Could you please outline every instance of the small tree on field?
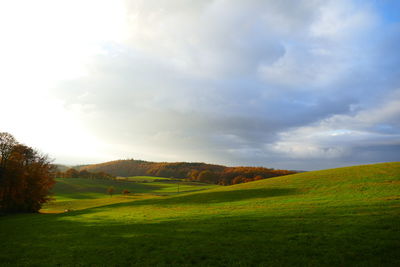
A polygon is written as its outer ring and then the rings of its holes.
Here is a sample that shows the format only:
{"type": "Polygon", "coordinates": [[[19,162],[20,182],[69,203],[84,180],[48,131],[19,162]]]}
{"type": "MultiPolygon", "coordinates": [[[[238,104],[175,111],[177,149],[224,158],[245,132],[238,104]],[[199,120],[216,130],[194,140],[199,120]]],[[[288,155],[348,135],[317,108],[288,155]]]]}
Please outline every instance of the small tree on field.
{"type": "Polygon", "coordinates": [[[111,187],[108,187],[107,192],[112,198],[112,196],[115,190],[113,186],[109,186],[111,187]]]}
{"type": "Polygon", "coordinates": [[[127,195],[131,192],[129,190],[125,189],[122,191],[122,192],[123,195],[127,195]]]}

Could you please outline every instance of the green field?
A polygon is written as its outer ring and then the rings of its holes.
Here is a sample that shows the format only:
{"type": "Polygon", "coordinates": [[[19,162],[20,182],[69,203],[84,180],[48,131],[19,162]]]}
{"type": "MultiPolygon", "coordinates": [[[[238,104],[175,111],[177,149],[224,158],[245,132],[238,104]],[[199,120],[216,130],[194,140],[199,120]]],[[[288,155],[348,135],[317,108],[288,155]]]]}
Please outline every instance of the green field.
{"type": "MultiPolygon", "coordinates": [[[[231,186],[213,188],[208,190],[163,196],[154,194],[173,188],[158,188],[136,187],[137,195],[127,196],[99,197],[108,185],[102,184],[97,188],[95,184],[85,184],[86,180],[72,185],[61,185],[61,179],[55,189],[57,201],[73,201],[72,205],[79,205],[80,201],[92,201],[91,205],[75,207],[76,211],[56,214],[25,214],[0,217],[0,265],[63,266],[186,266],[190,265],[213,266],[400,266],[400,163],[385,163],[302,173],[231,186]],[[86,188],[81,190],[80,185],[86,188]]],[[[153,183],[131,183],[137,186],[153,185],[153,183]]],[[[50,203],[45,209],[51,210],[50,203]]]]}
{"type": "Polygon", "coordinates": [[[116,180],[100,179],[68,178],[57,178],[56,183],[53,189],[53,196],[54,200],[45,205],[40,212],[45,213],[49,213],[62,212],[67,209],[70,210],[77,210],[104,205],[158,196],[174,195],[179,193],[190,192],[218,187],[219,186],[201,183],[182,181],[159,177],[135,176],[136,177],[121,178],[116,180]],[[111,198],[107,192],[107,188],[114,187],[114,193],[111,198]],[[122,195],[122,191],[125,190],[131,191],[129,195],[122,195]]]}

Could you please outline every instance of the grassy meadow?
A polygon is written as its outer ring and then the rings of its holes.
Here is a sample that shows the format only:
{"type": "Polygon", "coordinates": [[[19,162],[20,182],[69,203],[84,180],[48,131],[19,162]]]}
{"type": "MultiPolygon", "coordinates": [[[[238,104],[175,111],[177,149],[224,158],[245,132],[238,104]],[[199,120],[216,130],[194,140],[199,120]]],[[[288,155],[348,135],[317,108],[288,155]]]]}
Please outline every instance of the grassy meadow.
{"type": "Polygon", "coordinates": [[[141,199],[145,199],[158,196],[172,195],[185,192],[189,192],[213,188],[218,186],[203,183],[174,180],[168,178],[158,177],[136,176],[134,177],[125,177],[114,180],[108,179],[95,179],[73,178],[57,178],[56,183],[53,189],[53,198],[54,200],[44,205],[41,211],[43,213],[55,213],[62,212],[66,210],[77,210],[104,205],[141,199]],[[108,187],[113,187],[115,191],[111,197],[107,192],[108,187]],[[123,195],[121,191],[126,190],[130,191],[130,195],[123,195]]]}
{"type": "Polygon", "coordinates": [[[156,266],[187,266],[191,265],[210,266],[400,266],[400,163],[385,163],[302,173],[231,186],[218,186],[181,183],[178,194],[176,181],[117,181],[74,179],[58,179],[54,189],[55,201],[44,206],[42,214],[20,214],[0,217],[0,262],[2,266],[156,266]],[[113,185],[118,193],[127,188],[134,193],[128,196],[117,194],[112,197],[105,194],[106,188],[113,185]],[[67,207],[75,211],[62,213],[67,207]]]}

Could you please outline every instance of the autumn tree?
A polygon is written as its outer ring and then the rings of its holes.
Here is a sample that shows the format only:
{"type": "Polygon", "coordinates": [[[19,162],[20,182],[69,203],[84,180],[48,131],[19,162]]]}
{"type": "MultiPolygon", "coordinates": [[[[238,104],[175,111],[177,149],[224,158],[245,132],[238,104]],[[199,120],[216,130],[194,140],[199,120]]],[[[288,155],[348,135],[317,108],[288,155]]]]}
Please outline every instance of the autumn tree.
{"type": "Polygon", "coordinates": [[[77,178],[79,177],[79,173],[76,169],[72,168],[70,169],[68,169],[65,173],[65,177],[68,178],[77,178]]]}
{"type": "Polygon", "coordinates": [[[122,192],[123,195],[129,195],[130,193],[130,191],[126,189],[125,188],[122,192]]]}
{"type": "Polygon", "coordinates": [[[192,179],[195,180],[196,180],[200,172],[197,170],[192,170],[188,172],[187,176],[192,179]]]}
{"type": "Polygon", "coordinates": [[[254,177],[253,180],[255,181],[265,179],[260,175],[258,175],[254,177]]]}
{"type": "Polygon", "coordinates": [[[27,146],[18,143],[13,136],[7,133],[0,133],[0,212],[36,212],[41,208],[42,204],[48,201],[50,190],[54,182],[53,174],[54,168],[47,156],[41,154],[35,150],[27,146]]]}
{"type": "Polygon", "coordinates": [[[113,186],[111,186],[107,188],[107,193],[112,197],[113,194],[115,190],[113,186]]]}
{"type": "Polygon", "coordinates": [[[232,184],[237,184],[241,183],[246,182],[246,177],[241,175],[240,175],[236,177],[232,180],[232,184]]]}
{"type": "Polygon", "coordinates": [[[200,172],[198,176],[198,180],[202,182],[214,182],[215,176],[216,175],[212,172],[208,170],[207,170],[200,172]]]}
{"type": "Polygon", "coordinates": [[[11,134],[3,132],[0,132],[0,183],[2,182],[5,176],[5,175],[7,164],[12,153],[12,151],[17,142],[13,136],[11,134]]]}

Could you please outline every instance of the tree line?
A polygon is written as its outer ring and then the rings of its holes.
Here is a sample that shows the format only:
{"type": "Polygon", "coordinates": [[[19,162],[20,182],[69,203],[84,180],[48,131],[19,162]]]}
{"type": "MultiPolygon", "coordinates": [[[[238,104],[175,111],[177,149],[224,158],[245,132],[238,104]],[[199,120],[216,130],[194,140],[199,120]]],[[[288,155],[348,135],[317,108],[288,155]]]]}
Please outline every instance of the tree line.
{"type": "Polygon", "coordinates": [[[19,143],[10,133],[0,132],[0,213],[21,212],[37,212],[45,202],[49,201],[50,190],[54,183],[54,167],[48,157],[28,146],[19,143]]]}
{"type": "Polygon", "coordinates": [[[101,171],[99,172],[90,172],[86,170],[81,170],[79,171],[74,168],[71,168],[63,172],[61,171],[57,171],[56,173],[56,177],[59,178],[78,178],[97,179],[113,179],[116,177],[114,176],[109,174],[101,171]]]}
{"type": "Polygon", "coordinates": [[[182,162],[169,163],[165,162],[151,162],[139,160],[129,159],[127,160],[119,160],[98,164],[89,165],[80,167],[81,170],[96,171],[100,171],[108,173],[115,176],[121,176],[125,177],[132,176],[148,175],[149,176],[185,179],[223,185],[230,185],[268,178],[296,173],[295,171],[283,170],[276,170],[271,168],[259,167],[228,167],[220,165],[202,163],[182,162]]]}
{"type": "Polygon", "coordinates": [[[207,170],[199,172],[195,170],[190,173],[189,176],[191,180],[222,185],[229,185],[242,183],[275,177],[280,176],[292,174],[296,173],[295,171],[283,170],[277,170],[269,168],[261,167],[227,167],[221,171],[213,171],[207,170]]]}

